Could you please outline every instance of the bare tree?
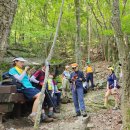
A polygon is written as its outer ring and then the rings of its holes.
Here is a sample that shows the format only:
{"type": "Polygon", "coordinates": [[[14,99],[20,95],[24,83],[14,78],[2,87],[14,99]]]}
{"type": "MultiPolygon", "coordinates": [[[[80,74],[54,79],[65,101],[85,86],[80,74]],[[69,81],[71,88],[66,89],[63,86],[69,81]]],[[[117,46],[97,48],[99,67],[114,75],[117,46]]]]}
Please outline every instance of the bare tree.
{"type": "Polygon", "coordinates": [[[46,67],[45,76],[44,83],[42,87],[41,94],[39,99],[39,103],[37,113],[36,120],[35,118],[34,130],[39,130],[39,126],[41,115],[42,106],[44,99],[44,95],[47,81],[49,73],[49,64],[54,52],[54,48],[56,43],[56,41],[58,34],[59,29],[62,16],[62,12],[64,3],[64,0],[62,0],[62,4],[60,9],[60,13],[56,29],[56,31],[53,42],[50,52],[47,58],[45,64],[46,62],[46,67]]]}

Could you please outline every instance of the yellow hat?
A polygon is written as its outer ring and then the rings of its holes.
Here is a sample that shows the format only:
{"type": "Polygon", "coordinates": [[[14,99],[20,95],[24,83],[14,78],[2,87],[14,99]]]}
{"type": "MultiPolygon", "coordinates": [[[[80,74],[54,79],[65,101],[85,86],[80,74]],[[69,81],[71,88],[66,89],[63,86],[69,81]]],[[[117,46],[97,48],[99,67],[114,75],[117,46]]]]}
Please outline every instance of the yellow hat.
{"type": "Polygon", "coordinates": [[[78,64],[76,63],[71,64],[71,67],[74,68],[74,67],[78,67],[78,64]]]}
{"type": "Polygon", "coordinates": [[[112,67],[108,67],[108,69],[114,71],[114,68],[112,67]]]}

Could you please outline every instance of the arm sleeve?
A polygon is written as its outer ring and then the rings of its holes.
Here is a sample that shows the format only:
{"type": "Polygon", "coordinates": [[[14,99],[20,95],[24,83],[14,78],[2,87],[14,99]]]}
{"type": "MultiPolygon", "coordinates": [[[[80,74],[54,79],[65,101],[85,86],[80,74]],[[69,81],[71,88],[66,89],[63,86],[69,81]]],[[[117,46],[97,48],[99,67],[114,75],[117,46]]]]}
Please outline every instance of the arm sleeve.
{"type": "Polygon", "coordinates": [[[117,84],[117,79],[115,74],[113,74],[114,86],[115,88],[117,84]]]}
{"type": "Polygon", "coordinates": [[[32,77],[31,75],[30,81],[34,82],[35,83],[39,83],[39,81],[35,79],[37,78],[33,75],[32,77]]]}
{"type": "Polygon", "coordinates": [[[21,75],[15,74],[13,75],[17,80],[22,81],[22,80],[26,74],[26,72],[24,70],[23,73],[21,75]]]}
{"type": "Polygon", "coordinates": [[[40,70],[39,70],[37,71],[33,74],[34,77],[37,78],[40,74],[40,70]]]}
{"type": "Polygon", "coordinates": [[[107,90],[109,87],[109,82],[107,82],[107,90]]]}
{"type": "Polygon", "coordinates": [[[114,81],[114,87],[118,86],[117,85],[117,81],[115,79],[114,81]]]}

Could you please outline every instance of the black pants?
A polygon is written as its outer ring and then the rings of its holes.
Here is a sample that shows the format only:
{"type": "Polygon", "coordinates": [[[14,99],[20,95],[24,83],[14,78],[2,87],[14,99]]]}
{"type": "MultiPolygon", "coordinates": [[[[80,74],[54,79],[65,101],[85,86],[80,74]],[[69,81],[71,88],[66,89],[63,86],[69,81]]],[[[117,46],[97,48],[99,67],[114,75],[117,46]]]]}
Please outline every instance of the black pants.
{"type": "Polygon", "coordinates": [[[45,90],[45,96],[43,104],[45,107],[47,104],[48,108],[55,106],[53,104],[53,99],[50,92],[47,90],[45,90]]]}
{"type": "Polygon", "coordinates": [[[89,85],[89,80],[91,83],[91,87],[94,88],[93,75],[93,73],[88,73],[86,76],[86,80],[89,85]]]}
{"type": "MultiPolygon", "coordinates": [[[[53,104],[53,100],[51,96],[51,94],[47,89],[47,87],[45,91],[45,96],[42,108],[45,108],[47,106],[49,108],[55,106],[53,104]]],[[[32,85],[41,91],[41,88],[43,88],[39,85],[35,83],[32,83],[32,85]]]]}

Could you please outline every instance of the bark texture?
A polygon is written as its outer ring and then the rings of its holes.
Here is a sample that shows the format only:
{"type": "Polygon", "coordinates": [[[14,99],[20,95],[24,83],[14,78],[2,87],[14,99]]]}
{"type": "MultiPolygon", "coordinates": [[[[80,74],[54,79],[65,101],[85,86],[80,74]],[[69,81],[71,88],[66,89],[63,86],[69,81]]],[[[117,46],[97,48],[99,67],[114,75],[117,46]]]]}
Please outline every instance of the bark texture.
{"type": "Polygon", "coordinates": [[[76,20],[76,34],[75,49],[76,61],[79,65],[80,68],[82,65],[81,60],[82,60],[81,45],[81,36],[80,31],[81,33],[80,28],[80,0],[74,0],[75,4],[75,8],[76,20]]]}
{"type": "Polygon", "coordinates": [[[61,5],[59,17],[56,29],[56,32],[54,38],[53,43],[51,47],[50,52],[46,60],[46,67],[45,76],[44,83],[42,87],[41,94],[39,100],[39,105],[38,106],[36,120],[35,118],[34,130],[39,130],[39,127],[41,116],[42,105],[44,100],[44,96],[46,85],[48,79],[49,71],[49,64],[51,59],[53,55],[56,42],[57,36],[58,38],[58,33],[60,26],[60,24],[62,16],[64,1],[65,0],[62,0],[62,4],[61,5]]]}
{"type": "Polygon", "coordinates": [[[119,59],[123,66],[122,65],[123,69],[123,78],[122,95],[122,108],[123,124],[123,130],[130,130],[130,54],[130,50],[128,46],[123,39],[123,33],[121,27],[120,15],[119,4],[119,0],[113,0],[113,9],[112,13],[113,15],[112,19],[112,23],[115,34],[116,41],[118,49],[119,59]]]}
{"type": "Polygon", "coordinates": [[[17,0],[0,0],[0,63],[2,62],[4,54],[5,54],[7,46],[8,39],[9,33],[10,35],[10,30],[13,20],[16,10],[17,6],[17,0]]]}

